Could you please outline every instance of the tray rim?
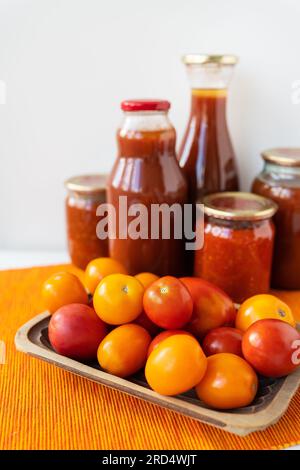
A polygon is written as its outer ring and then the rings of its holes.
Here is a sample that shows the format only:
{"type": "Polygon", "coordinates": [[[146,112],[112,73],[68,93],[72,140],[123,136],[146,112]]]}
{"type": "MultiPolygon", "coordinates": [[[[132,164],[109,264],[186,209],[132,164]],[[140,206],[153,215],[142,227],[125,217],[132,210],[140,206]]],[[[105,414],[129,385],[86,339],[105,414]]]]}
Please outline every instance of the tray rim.
{"type": "Polygon", "coordinates": [[[280,419],[287,409],[292,398],[300,385],[300,367],[292,374],[284,378],[282,384],[275,397],[263,409],[251,414],[235,413],[230,413],[202,407],[176,397],[163,396],[143,386],[126,379],[115,376],[59,354],[51,350],[35,344],[29,337],[31,330],[52,315],[47,310],[34,317],[20,327],[15,336],[15,345],[17,350],[54,365],[62,369],[84,378],[130,395],[197,420],[205,424],[211,425],[225,431],[241,436],[245,436],[253,432],[261,431],[274,424],[280,419]]]}

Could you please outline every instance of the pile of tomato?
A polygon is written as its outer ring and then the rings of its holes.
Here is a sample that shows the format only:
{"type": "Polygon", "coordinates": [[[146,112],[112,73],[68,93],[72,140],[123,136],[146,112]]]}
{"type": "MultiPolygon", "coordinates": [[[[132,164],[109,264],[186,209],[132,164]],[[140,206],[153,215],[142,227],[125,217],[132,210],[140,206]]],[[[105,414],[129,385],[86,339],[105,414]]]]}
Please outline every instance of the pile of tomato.
{"type": "Polygon", "coordinates": [[[237,309],[232,300],[221,290],[207,281],[193,277],[178,278],[167,276],[160,278],[150,273],[142,273],[131,277],[121,264],[110,258],[99,258],[90,262],[84,274],[84,284],[71,272],[59,272],[45,281],[42,287],[43,306],[52,313],[49,325],[49,340],[56,353],[81,361],[91,361],[97,359],[101,368],[108,373],[121,377],[129,377],[144,368],[146,380],[154,391],[163,395],[178,395],[193,389],[201,401],[214,409],[230,409],[249,405],[255,398],[258,387],[258,375],[269,377],[280,377],[292,373],[300,363],[300,338],[290,307],[273,295],[258,295],[248,299],[237,309]]]}

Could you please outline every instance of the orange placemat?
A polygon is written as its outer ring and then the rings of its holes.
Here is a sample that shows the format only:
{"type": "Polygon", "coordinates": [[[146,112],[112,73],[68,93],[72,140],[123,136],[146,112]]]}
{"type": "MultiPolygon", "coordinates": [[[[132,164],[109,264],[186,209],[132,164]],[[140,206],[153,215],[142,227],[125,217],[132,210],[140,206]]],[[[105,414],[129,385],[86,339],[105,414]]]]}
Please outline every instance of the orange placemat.
{"type": "MultiPolygon", "coordinates": [[[[281,448],[300,443],[300,390],[294,398],[286,414],[277,424],[262,432],[258,432],[243,438],[238,437],[167,410],[83,379],[21,353],[17,352],[14,346],[14,336],[19,327],[40,311],[39,302],[39,288],[44,279],[58,270],[58,266],[0,272],[0,339],[6,343],[6,363],[0,366],[0,449],[149,449],[156,450],[177,449],[199,450],[204,449],[260,449],[281,448]]],[[[284,300],[291,302],[300,321],[300,292],[291,294],[283,293],[284,300]]],[[[67,268],[78,273],[73,267],[67,268]]]]}

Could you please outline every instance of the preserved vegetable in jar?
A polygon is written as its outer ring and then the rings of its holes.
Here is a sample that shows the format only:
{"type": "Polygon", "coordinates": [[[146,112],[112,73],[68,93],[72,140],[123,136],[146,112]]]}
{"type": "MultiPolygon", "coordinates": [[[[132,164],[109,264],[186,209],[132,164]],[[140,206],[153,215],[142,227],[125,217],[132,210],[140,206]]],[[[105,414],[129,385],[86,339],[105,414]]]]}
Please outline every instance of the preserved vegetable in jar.
{"type": "MultiPolygon", "coordinates": [[[[150,213],[153,204],[166,204],[170,206],[176,203],[182,208],[187,201],[187,183],[175,155],[176,132],[168,117],[169,102],[161,100],[130,100],[123,102],[121,106],[124,113],[123,123],[117,132],[118,155],[109,178],[107,194],[109,203],[113,204],[117,213],[117,224],[115,237],[110,237],[110,255],[122,263],[131,275],[146,271],[159,275],[179,275],[185,271],[185,253],[184,238],[176,239],[174,235],[174,218],[171,213],[170,239],[164,239],[161,226],[169,221],[163,219],[156,239],[150,235],[152,230],[150,213]],[[145,234],[132,239],[127,230],[124,237],[120,236],[118,222],[120,214],[119,204],[121,196],[126,196],[128,211],[133,205],[142,204],[146,209],[147,215],[142,218],[140,230],[147,229],[145,234]]],[[[129,214],[126,219],[127,227],[133,219],[129,214]]]]}
{"type": "Polygon", "coordinates": [[[272,273],[272,286],[276,288],[287,289],[300,289],[300,148],[281,148],[263,151],[262,156],[265,162],[263,170],[253,182],[252,191],[257,194],[267,197],[275,201],[278,206],[278,210],[274,218],[276,228],[276,232],[272,273]]]}
{"type": "Polygon", "coordinates": [[[274,237],[274,226],[271,219],[277,208],[275,203],[270,200],[250,193],[225,192],[206,196],[203,201],[205,218],[204,229],[204,242],[203,247],[195,252],[194,275],[210,281],[225,291],[235,302],[240,303],[251,296],[269,291],[274,237]]]}
{"type": "Polygon", "coordinates": [[[67,230],[68,248],[72,263],[83,270],[91,260],[100,257],[104,257],[108,256],[108,239],[99,239],[96,232],[97,223],[102,219],[96,213],[97,207],[106,201],[106,175],[92,174],[94,175],[84,175],[75,177],[68,179],[65,183],[68,193],[66,200],[66,214],[67,230]]]}
{"type": "Polygon", "coordinates": [[[189,185],[189,196],[191,202],[199,201],[204,195],[221,191],[237,191],[239,187],[235,156],[228,129],[226,117],[227,90],[233,68],[237,61],[236,56],[223,55],[219,56],[213,55],[194,54],[184,56],[183,60],[186,66],[191,88],[191,109],[188,123],[179,152],[179,161],[188,179],[189,185]]]}

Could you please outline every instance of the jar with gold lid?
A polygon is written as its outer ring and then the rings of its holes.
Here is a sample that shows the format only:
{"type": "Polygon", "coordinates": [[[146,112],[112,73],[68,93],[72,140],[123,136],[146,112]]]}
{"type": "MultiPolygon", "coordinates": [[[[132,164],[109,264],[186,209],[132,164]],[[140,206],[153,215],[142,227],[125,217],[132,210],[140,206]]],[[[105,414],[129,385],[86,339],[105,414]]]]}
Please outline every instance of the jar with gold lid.
{"type": "Polygon", "coordinates": [[[275,201],[278,206],[278,210],[274,218],[276,230],[273,267],[272,270],[272,286],[276,288],[289,289],[300,289],[300,148],[275,148],[262,152],[262,157],[264,161],[264,166],[262,171],[255,179],[252,186],[252,191],[257,194],[267,197],[275,201]]]}
{"type": "Polygon", "coordinates": [[[99,239],[96,232],[98,222],[102,219],[96,213],[98,205],[106,202],[106,175],[98,174],[92,174],[90,175],[83,175],[70,178],[65,182],[65,186],[68,192],[66,199],[66,214],[67,230],[68,248],[72,263],[80,268],[84,269],[91,260],[95,258],[108,256],[108,239],[99,239]]]}

